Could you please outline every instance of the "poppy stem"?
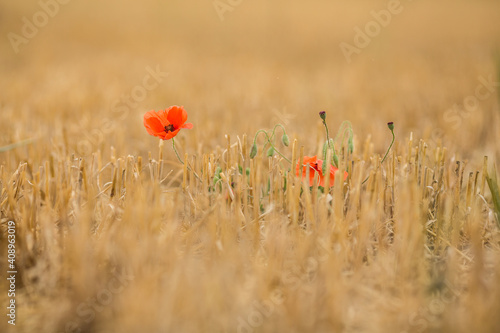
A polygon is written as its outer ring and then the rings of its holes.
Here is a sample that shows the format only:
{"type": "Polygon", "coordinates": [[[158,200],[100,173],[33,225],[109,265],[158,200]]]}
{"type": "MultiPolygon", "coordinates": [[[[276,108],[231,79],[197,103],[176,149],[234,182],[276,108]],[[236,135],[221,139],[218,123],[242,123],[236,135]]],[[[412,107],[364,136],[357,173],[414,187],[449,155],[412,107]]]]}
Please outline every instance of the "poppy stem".
{"type": "Polygon", "coordinates": [[[274,151],[280,155],[280,156],[291,164],[291,161],[280,152],[279,152],[273,144],[271,140],[271,139],[274,135],[274,131],[275,131],[277,125],[276,125],[270,138],[269,134],[265,131],[266,130],[261,129],[256,132],[256,135],[255,135],[253,144],[255,145],[256,144],[256,140],[258,136],[260,133],[264,133],[268,142],[265,144],[269,144],[274,151]]]}
{"type": "Polygon", "coordinates": [[[323,122],[326,132],[326,139],[329,147],[331,147],[329,148],[333,150],[335,148],[331,146],[331,144],[329,136],[329,132],[328,127],[325,120],[323,120],[323,122]]]}
{"type": "Polygon", "coordinates": [[[177,158],[181,164],[184,164],[184,162],[180,157],[177,151],[175,145],[175,141],[173,137],[172,139],[172,143],[173,149],[175,153],[177,158]]]}
{"type": "Polygon", "coordinates": [[[326,131],[326,138],[328,147],[332,150],[332,154],[333,164],[336,166],[334,167],[338,167],[338,157],[337,157],[334,145],[330,140],[329,134],[329,130],[326,121],[326,112],[324,111],[322,111],[319,113],[326,131]]]}
{"type": "Polygon", "coordinates": [[[273,129],[273,131],[271,137],[272,138],[274,137],[275,133],[277,127],[281,127],[281,130],[282,128],[284,134],[286,134],[286,131],[283,125],[281,124],[276,124],[273,129]]]}
{"type": "Polygon", "coordinates": [[[334,142],[337,142],[340,136],[341,134],[342,136],[342,141],[343,141],[345,137],[345,133],[348,132],[352,137],[352,124],[349,122],[351,121],[343,121],[341,124],[337,134],[335,138],[334,137],[334,142]]]}
{"type": "Polygon", "coordinates": [[[392,139],[391,143],[388,148],[381,162],[382,164],[385,161],[394,143],[395,139],[394,128],[390,126],[388,127],[390,128],[392,135],[392,139]]]}
{"type": "Polygon", "coordinates": [[[334,140],[335,143],[338,139],[339,135],[342,133],[341,144],[342,146],[347,135],[348,148],[351,153],[352,153],[353,149],[353,142],[352,144],[353,137],[352,124],[348,121],[344,121],[341,125],[341,126],[337,135],[334,140]]]}
{"type": "MultiPolygon", "coordinates": [[[[183,160],[180,157],[175,146],[175,141],[173,137],[172,139],[172,146],[177,158],[181,164],[185,164],[183,160]]],[[[187,168],[190,172],[191,170],[195,176],[198,180],[202,181],[202,180],[197,173],[193,170],[191,168],[188,164],[187,166],[187,168]]]]}
{"type": "MultiPolygon", "coordinates": [[[[391,123],[388,123],[388,127],[390,130],[392,135],[392,139],[391,143],[388,148],[383,158],[380,163],[382,164],[386,159],[395,141],[394,126],[393,122],[389,122],[391,123]]],[[[363,181],[361,184],[362,186],[369,178],[369,176],[367,176],[363,181]]]]}

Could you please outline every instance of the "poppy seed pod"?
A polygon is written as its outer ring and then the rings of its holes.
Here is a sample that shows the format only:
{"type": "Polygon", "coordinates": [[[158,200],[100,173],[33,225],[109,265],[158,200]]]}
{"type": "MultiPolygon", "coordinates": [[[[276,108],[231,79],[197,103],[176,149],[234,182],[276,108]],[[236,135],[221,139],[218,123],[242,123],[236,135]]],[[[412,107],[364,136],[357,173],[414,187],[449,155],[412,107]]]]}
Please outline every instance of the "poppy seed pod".
{"type": "Polygon", "coordinates": [[[257,146],[255,143],[255,141],[251,148],[250,154],[250,158],[253,159],[256,155],[258,151],[257,146]]]}
{"type": "Polygon", "coordinates": [[[348,139],[348,145],[349,153],[352,153],[353,151],[353,139],[351,134],[348,139]]]}
{"type": "Polygon", "coordinates": [[[287,135],[285,134],[283,134],[282,138],[282,142],[287,148],[289,145],[289,139],[287,135]]]}
{"type": "Polygon", "coordinates": [[[326,111],[323,111],[319,112],[320,119],[321,118],[324,122],[326,119],[326,111]]]}
{"type": "Polygon", "coordinates": [[[325,159],[327,158],[327,151],[329,147],[328,142],[325,142],[323,146],[322,153],[322,158],[325,159]]]}

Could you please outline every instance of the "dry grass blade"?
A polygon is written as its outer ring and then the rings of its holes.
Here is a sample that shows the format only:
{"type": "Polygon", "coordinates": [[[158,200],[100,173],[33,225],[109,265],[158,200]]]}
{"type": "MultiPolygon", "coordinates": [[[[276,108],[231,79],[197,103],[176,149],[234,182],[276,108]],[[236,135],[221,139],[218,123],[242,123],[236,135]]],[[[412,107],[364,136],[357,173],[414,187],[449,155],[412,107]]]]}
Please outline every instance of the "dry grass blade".
{"type": "Polygon", "coordinates": [[[35,138],[31,138],[23,140],[7,145],[0,147],[0,153],[15,149],[16,148],[23,146],[28,145],[32,143],[37,139],[35,138]]]}
{"type": "Polygon", "coordinates": [[[495,213],[498,226],[500,229],[500,190],[498,185],[497,176],[497,171],[495,166],[494,165],[493,170],[486,176],[488,186],[490,190],[492,197],[493,206],[495,213]]]}

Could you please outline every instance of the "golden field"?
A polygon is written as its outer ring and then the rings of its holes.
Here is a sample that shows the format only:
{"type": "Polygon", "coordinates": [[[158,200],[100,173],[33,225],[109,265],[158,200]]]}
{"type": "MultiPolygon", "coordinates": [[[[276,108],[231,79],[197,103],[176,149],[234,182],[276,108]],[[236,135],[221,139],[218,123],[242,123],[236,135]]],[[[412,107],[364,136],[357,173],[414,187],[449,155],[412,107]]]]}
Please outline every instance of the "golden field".
{"type": "Polygon", "coordinates": [[[494,177],[500,151],[500,26],[498,1],[294,1],[125,1],[32,0],[0,4],[0,92],[0,301],[3,309],[0,332],[500,332],[500,226],[494,177]],[[350,121],[354,132],[352,154],[345,139],[336,141],[340,170],[350,174],[344,182],[337,172],[334,186],[320,191],[295,175],[295,166],[302,156],[321,155],[326,135],[318,113],[324,110],[332,138],[343,121],[350,121]],[[174,140],[184,165],[176,159],[171,140],[161,141],[145,132],[143,116],[147,111],[165,109],[172,105],[183,105],[194,128],[181,130],[174,140]],[[267,156],[264,135],[257,137],[258,155],[249,158],[255,132],[272,129],[278,122],[287,130],[290,146],[281,144],[282,129],[276,129],[276,147],[282,155],[267,156]],[[392,137],[386,123],[393,121],[396,141],[382,164],[392,137]]]}

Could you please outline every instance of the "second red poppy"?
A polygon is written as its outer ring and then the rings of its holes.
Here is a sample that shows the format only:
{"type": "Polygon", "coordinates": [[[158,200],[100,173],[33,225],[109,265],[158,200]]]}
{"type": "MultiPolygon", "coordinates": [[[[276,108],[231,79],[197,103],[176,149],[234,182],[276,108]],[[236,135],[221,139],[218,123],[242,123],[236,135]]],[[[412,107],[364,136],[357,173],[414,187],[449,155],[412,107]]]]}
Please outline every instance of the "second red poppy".
{"type": "MultiPolygon", "coordinates": [[[[309,185],[313,186],[314,182],[314,178],[317,173],[319,177],[319,186],[325,186],[325,181],[326,175],[323,174],[323,165],[324,161],[317,158],[317,156],[310,157],[305,155],[302,162],[302,174],[301,176],[303,181],[307,176],[307,168],[309,168],[309,185]]],[[[329,177],[329,185],[334,186],[335,172],[339,169],[334,166],[330,164],[329,177]]],[[[299,176],[300,174],[300,161],[296,167],[296,175],[299,176]]],[[[344,172],[344,180],[347,178],[348,174],[347,172],[344,172]]]]}

